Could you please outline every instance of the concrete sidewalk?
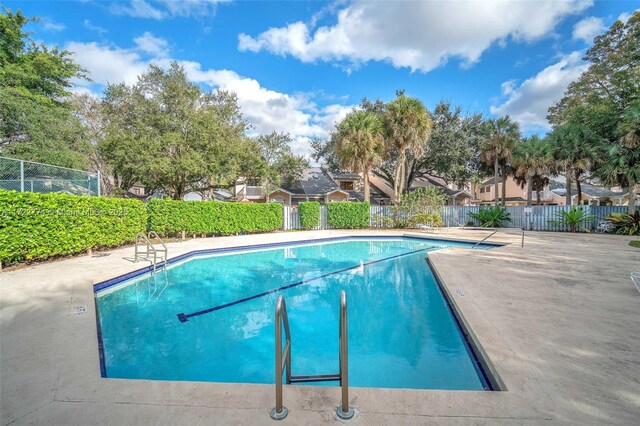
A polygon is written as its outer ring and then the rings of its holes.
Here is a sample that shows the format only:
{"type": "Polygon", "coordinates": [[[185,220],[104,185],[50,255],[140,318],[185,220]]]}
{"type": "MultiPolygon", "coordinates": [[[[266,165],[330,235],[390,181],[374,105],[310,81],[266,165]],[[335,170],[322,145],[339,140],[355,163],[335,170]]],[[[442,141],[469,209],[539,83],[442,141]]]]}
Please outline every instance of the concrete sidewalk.
{"type": "MultiPolygon", "coordinates": [[[[542,422],[588,424],[637,424],[640,416],[640,297],[629,279],[630,270],[640,270],[640,250],[627,246],[631,238],[621,236],[527,232],[524,249],[520,247],[520,235],[512,231],[499,232],[491,240],[509,244],[492,250],[446,249],[429,255],[450,294],[508,390],[499,392],[439,391],[351,388],[351,404],[359,410],[356,418],[344,423],[363,424],[538,424],[542,422]]],[[[109,257],[79,257],[0,273],[0,424],[115,424],[275,424],[268,415],[274,403],[273,385],[232,384],[105,379],[100,377],[92,284],[142,267],[122,259],[134,251],[128,248],[111,251],[109,257]],[[75,307],[87,307],[87,314],[75,315],[75,307]]],[[[290,412],[283,424],[337,423],[334,409],[340,400],[338,387],[287,386],[283,397],[290,412]]],[[[352,235],[404,234],[391,231],[313,231],[190,240],[168,244],[170,257],[198,249],[352,235]]],[[[489,234],[485,231],[446,230],[434,236],[477,240],[489,234]]]]}

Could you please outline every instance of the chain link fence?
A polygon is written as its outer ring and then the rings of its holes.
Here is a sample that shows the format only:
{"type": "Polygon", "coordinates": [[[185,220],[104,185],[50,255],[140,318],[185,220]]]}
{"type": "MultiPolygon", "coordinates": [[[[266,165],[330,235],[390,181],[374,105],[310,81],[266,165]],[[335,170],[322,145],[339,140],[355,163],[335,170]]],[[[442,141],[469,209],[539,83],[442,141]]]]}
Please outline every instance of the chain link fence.
{"type": "Polygon", "coordinates": [[[99,173],[94,173],[46,164],[26,161],[4,157],[0,157],[0,189],[23,192],[58,193],[64,193],[78,195],[100,196],[101,191],[99,173]]]}

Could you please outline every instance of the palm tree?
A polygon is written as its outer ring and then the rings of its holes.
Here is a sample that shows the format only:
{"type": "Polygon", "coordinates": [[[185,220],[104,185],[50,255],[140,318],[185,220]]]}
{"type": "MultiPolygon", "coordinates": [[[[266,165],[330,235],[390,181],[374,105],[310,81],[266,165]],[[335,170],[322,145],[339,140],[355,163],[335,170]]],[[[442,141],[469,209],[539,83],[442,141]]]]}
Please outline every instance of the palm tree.
{"type": "Polygon", "coordinates": [[[581,176],[588,171],[601,155],[603,139],[585,126],[578,123],[567,122],[554,129],[548,136],[548,140],[552,147],[554,159],[557,168],[565,172],[566,180],[566,205],[572,205],[572,181],[575,178],[578,195],[578,204],[582,204],[581,176]]]}
{"type": "Polygon", "coordinates": [[[396,148],[397,156],[394,177],[394,195],[396,204],[399,203],[407,178],[407,151],[411,151],[414,157],[419,157],[424,151],[425,145],[431,133],[432,121],[429,113],[420,100],[406,96],[402,93],[398,93],[397,98],[389,103],[384,115],[388,139],[388,148],[396,148]]]}
{"type": "Polygon", "coordinates": [[[603,177],[605,182],[611,185],[619,185],[629,190],[628,214],[633,215],[636,209],[636,188],[640,181],[640,149],[633,147],[626,144],[616,144],[608,146],[607,161],[599,168],[599,175],[603,177]]]}
{"type": "Polygon", "coordinates": [[[362,172],[364,176],[364,201],[370,201],[369,172],[382,162],[385,153],[384,134],[384,127],[380,116],[374,113],[366,111],[353,111],[344,118],[337,128],[337,143],[336,150],[339,158],[340,166],[355,172],[362,172]]]}
{"type": "Polygon", "coordinates": [[[470,180],[472,192],[473,199],[477,200],[478,198],[479,200],[479,193],[478,195],[479,188],[483,180],[482,175],[478,172],[472,174],[470,180]]]}
{"type": "Polygon", "coordinates": [[[600,173],[604,178],[606,182],[612,185],[619,185],[628,189],[629,198],[628,207],[628,215],[634,215],[636,208],[636,188],[640,183],[640,100],[629,108],[620,125],[620,132],[622,136],[617,144],[610,146],[607,151],[609,160],[601,168],[600,173]]]}
{"type": "Polygon", "coordinates": [[[545,176],[550,170],[553,160],[553,156],[551,148],[549,144],[535,135],[528,138],[525,138],[523,142],[517,145],[513,152],[513,163],[516,179],[521,180],[523,187],[526,183],[527,191],[527,206],[531,205],[533,186],[534,182],[537,183],[536,188],[537,204],[540,205],[540,184],[544,183],[545,176]]]}
{"type": "Polygon", "coordinates": [[[494,170],[495,206],[498,206],[498,182],[500,165],[503,164],[502,171],[503,188],[502,195],[502,206],[505,206],[506,180],[506,162],[511,158],[512,152],[520,139],[520,134],[519,125],[511,120],[509,115],[495,119],[487,120],[487,137],[483,142],[481,148],[482,152],[481,157],[484,162],[489,165],[493,164],[494,170]]]}

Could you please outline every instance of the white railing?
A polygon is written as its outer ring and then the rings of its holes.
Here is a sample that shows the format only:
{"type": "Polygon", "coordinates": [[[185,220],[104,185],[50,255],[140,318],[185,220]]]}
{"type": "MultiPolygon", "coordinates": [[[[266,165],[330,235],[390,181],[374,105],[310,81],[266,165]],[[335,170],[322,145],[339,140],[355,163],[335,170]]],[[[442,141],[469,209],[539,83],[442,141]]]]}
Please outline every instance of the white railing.
{"type": "Polygon", "coordinates": [[[244,196],[248,198],[251,197],[261,198],[264,194],[264,190],[262,186],[248,186],[247,184],[244,196]]]}

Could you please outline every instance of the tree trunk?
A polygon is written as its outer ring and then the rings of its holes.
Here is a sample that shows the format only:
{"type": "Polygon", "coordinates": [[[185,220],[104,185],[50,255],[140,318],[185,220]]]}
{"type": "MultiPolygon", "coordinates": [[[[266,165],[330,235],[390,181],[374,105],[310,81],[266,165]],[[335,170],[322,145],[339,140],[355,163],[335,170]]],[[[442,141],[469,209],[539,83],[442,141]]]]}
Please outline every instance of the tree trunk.
{"type": "Polygon", "coordinates": [[[568,207],[572,205],[572,196],[571,179],[571,175],[572,175],[570,166],[569,168],[568,166],[565,171],[566,180],[565,191],[566,191],[565,198],[565,203],[568,207]]]}
{"type": "Polygon", "coordinates": [[[405,161],[405,155],[401,152],[398,156],[398,162],[396,166],[394,185],[394,202],[398,205],[400,202],[401,193],[402,187],[403,177],[402,168],[405,161]]]}
{"type": "Polygon", "coordinates": [[[539,205],[540,205],[541,201],[541,196],[540,192],[541,192],[539,188],[536,191],[536,204],[539,205]]]}
{"type": "Polygon", "coordinates": [[[497,156],[494,162],[494,204],[497,208],[498,204],[498,159],[497,156]]]}
{"type": "Polygon", "coordinates": [[[502,182],[502,186],[501,205],[503,207],[505,207],[506,199],[506,177],[505,167],[503,167],[502,170],[502,174],[501,178],[502,182]]]}
{"type": "Polygon", "coordinates": [[[636,209],[636,185],[635,183],[631,181],[629,187],[629,195],[628,210],[628,214],[632,215],[635,213],[636,209]]]}
{"type": "Polygon", "coordinates": [[[527,202],[527,206],[531,206],[532,202],[532,183],[533,177],[529,177],[529,178],[527,181],[527,199],[526,197],[527,202]]]}
{"type": "Polygon", "coordinates": [[[577,170],[575,171],[575,175],[577,190],[578,199],[577,203],[578,205],[582,205],[582,194],[581,185],[579,177],[579,171],[577,170]]]}
{"type": "Polygon", "coordinates": [[[366,202],[370,202],[370,195],[369,174],[369,170],[367,167],[364,172],[364,201],[366,202]]]}

